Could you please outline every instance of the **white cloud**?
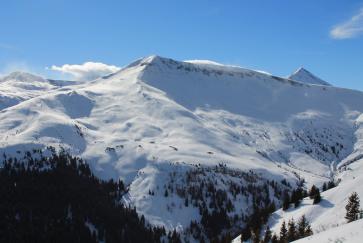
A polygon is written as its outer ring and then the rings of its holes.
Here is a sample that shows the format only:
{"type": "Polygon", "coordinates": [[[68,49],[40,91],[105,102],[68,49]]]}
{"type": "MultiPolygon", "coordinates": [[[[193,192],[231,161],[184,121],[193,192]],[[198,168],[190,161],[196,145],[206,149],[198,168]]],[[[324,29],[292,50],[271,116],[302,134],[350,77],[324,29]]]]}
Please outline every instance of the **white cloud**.
{"type": "Polygon", "coordinates": [[[335,39],[347,39],[356,37],[362,34],[363,34],[363,8],[361,8],[360,11],[349,20],[340,24],[339,24],[333,28],[330,32],[331,37],[335,39]]]}
{"type": "Polygon", "coordinates": [[[74,78],[77,80],[92,80],[120,70],[120,68],[116,66],[111,65],[107,65],[103,63],[95,62],[86,62],[80,65],[76,64],[65,64],[61,66],[52,65],[50,69],[54,71],[58,71],[63,73],[66,74],[70,74],[74,78]]]}

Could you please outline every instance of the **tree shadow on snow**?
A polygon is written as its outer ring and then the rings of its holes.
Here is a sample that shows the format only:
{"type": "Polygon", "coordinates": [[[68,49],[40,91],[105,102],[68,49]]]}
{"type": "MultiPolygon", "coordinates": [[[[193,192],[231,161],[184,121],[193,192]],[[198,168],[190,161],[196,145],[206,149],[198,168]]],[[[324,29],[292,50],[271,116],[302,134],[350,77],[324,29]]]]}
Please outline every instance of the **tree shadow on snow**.
{"type": "Polygon", "coordinates": [[[325,199],[322,199],[320,203],[319,204],[321,207],[326,208],[330,208],[334,207],[334,204],[329,201],[325,199]]]}

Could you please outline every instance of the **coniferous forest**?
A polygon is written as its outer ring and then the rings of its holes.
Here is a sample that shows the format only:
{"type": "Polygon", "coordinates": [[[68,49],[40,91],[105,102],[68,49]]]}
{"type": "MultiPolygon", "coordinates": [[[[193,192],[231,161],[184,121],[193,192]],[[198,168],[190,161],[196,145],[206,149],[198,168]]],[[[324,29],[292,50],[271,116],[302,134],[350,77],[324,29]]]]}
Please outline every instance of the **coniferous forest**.
{"type": "Polygon", "coordinates": [[[164,240],[171,242],[179,242],[179,236],[175,232],[167,234],[163,228],[152,227],[147,225],[143,216],[139,217],[135,209],[124,206],[120,202],[121,197],[127,190],[122,181],[104,181],[97,178],[93,175],[88,165],[82,160],[64,152],[54,153],[50,156],[35,155],[27,152],[23,159],[7,158],[4,154],[4,162],[0,170],[0,242],[61,242],[160,242],[164,240]]]}

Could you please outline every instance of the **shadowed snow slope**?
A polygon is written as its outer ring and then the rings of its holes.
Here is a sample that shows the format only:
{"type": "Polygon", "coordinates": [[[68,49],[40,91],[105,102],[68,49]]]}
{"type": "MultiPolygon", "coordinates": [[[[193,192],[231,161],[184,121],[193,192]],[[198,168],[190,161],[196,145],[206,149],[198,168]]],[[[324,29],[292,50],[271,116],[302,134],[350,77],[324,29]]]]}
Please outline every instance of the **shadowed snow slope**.
{"type": "Polygon", "coordinates": [[[208,62],[180,62],[156,56],[151,56],[134,62],[116,73],[90,82],[60,88],[42,79],[37,80],[45,85],[47,92],[32,96],[28,95],[20,101],[8,105],[0,111],[0,152],[13,153],[17,151],[50,145],[64,148],[87,159],[95,174],[103,178],[120,178],[131,184],[129,194],[123,199],[135,206],[152,223],[164,225],[168,228],[185,228],[193,218],[197,220],[196,209],[190,206],[186,214],[181,211],[170,211],[156,205],[165,199],[163,195],[150,196],[147,192],[163,186],[161,178],[171,171],[174,163],[197,164],[213,166],[221,162],[226,163],[228,167],[243,170],[253,170],[267,178],[279,180],[297,181],[300,176],[306,179],[308,185],[325,183],[335,172],[335,166],[331,166],[332,162],[341,163],[361,150],[362,140],[360,134],[359,117],[363,111],[363,92],[320,85],[312,85],[237,67],[218,65],[208,62]]]}

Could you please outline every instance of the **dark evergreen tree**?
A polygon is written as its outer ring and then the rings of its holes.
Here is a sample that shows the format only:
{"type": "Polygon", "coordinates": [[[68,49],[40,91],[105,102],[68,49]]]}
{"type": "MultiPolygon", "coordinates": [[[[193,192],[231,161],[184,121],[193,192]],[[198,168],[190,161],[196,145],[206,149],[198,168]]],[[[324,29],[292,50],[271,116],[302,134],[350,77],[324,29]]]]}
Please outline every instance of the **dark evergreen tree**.
{"type": "Polygon", "coordinates": [[[304,214],[299,220],[297,224],[297,234],[298,238],[302,238],[308,236],[312,234],[311,228],[308,221],[307,220],[304,214]]]}
{"type": "Polygon", "coordinates": [[[306,227],[305,232],[305,237],[312,235],[313,235],[313,232],[309,223],[306,227]]]}
{"type": "Polygon", "coordinates": [[[185,207],[188,207],[189,205],[188,197],[186,197],[184,203],[185,207]]]}
{"type": "Polygon", "coordinates": [[[283,210],[287,210],[289,208],[290,204],[290,197],[288,193],[289,192],[285,192],[283,198],[283,203],[282,207],[283,205],[283,210]]]}
{"type": "Polygon", "coordinates": [[[293,219],[291,219],[290,221],[289,219],[288,226],[287,238],[288,242],[294,241],[296,238],[296,227],[295,223],[293,219]]]}
{"type": "Polygon", "coordinates": [[[252,230],[251,235],[251,239],[252,243],[260,243],[260,234],[259,230],[252,230]]]}
{"type": "Polygon", "coordinates": [[[346,214],[345,218],[346,218],[348,223],[356,220],[357,219],[360,208],[360,200],[358,194],[355,192],[353,192],[350,196],[348,200],[348,202],[345,208],[346,208],[346,214]]]}
{"type": "Polygon", "coordinates": [[[336,185],[334,181],[332,180],[328,182],[327,189],[330,189],[335,187],[336,185]]]}
{"type": "Polygon", "coordinates": [[[314,185],[313,185],[310,190],[309,193],[310,200],[311,199],[313,199],[313,204],[318,204],[321,200],[320,190],[314,185]]]}
{"type": "Polygon", "coordinates": [[[240,239],[240,243],[244,243],[245,241],[244,240],[245,238],[243,234],[241,233],[240,239]]]}
{"type": "Polygon", "coordinates": [[[279,239],[280,243],[286,243],[287,241],[287,230],[285,221],[283,221],[283,222],[280,229],[280,237],[279,239]]]}
{"type": "Polygon", "coordinates": [[[168,235],[169,243],[181,243],[180,237],[178,233],[177,234],[176,230],[172,230],[174,231],[171,233],[169,231],[169,237],[168,235]]]}
{"type": "Polygon", "coordinates": [[[322,190],[323,192],[327,190],[328,187],[325,181],[322,188],[322,190]]]}
{"type": "Polygon", "coordinates": [[[315,185],[313,185],[310,190],[309,193],[309,195],[310,199],[314,199],[314,197],[317,193],[319,190],[315,185]]]}
{"type": "Polygon", "coordinates": [[[313,204],[317,204],[320,203],[321,199],[321,197],[319,189],[318,188],[313,198],[313,204]]]}
{"type": "Polygon", "coordinates": [[[271,243],[279,243],[279,240],[276,234],[274,233],[271,238],[271,243]]]}
{"type": "Polygon", "coordinates": [[[303,198],[304,194],[304,190],[300,187],[296,188],[298,189],[293,190],[291,198],[291,203],[294,203],[295,208],[299,206],[301,201],[303,198]]]}
{"type": "Polygon", "coordinates": [[[264,243],[269,243],[272,237],[272,233],[269,227],[270,226],[267,226],[264,237],[263,242],[264,243]]]}

